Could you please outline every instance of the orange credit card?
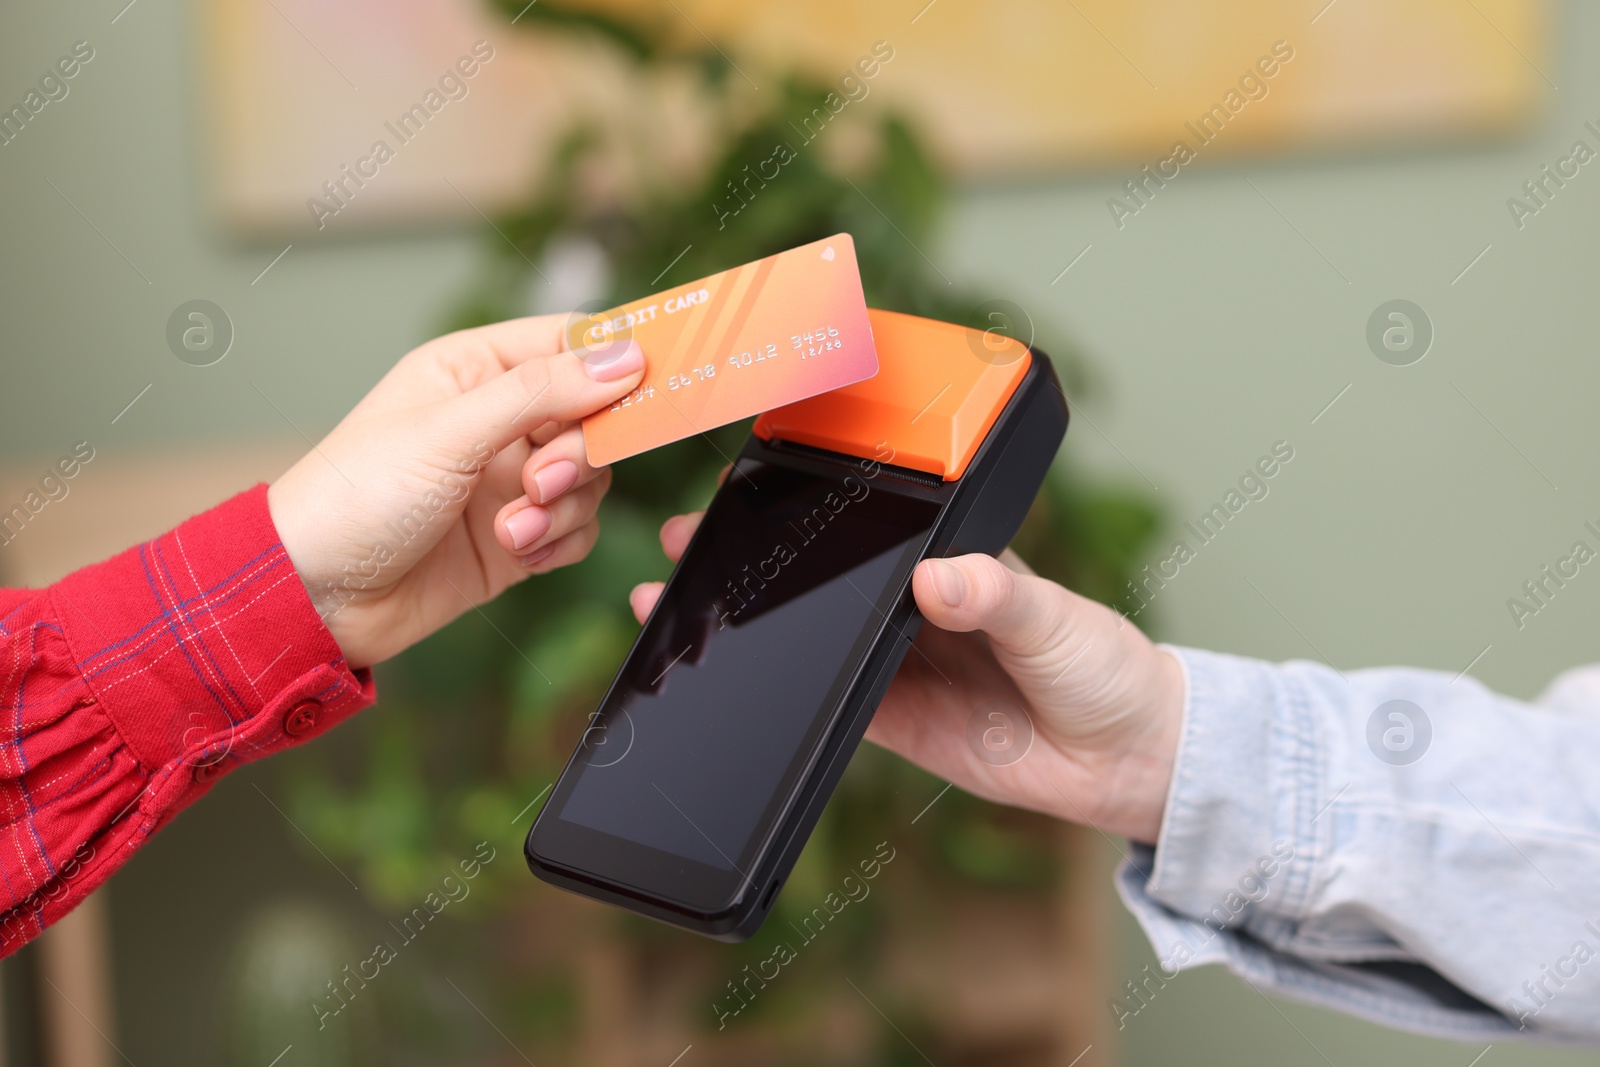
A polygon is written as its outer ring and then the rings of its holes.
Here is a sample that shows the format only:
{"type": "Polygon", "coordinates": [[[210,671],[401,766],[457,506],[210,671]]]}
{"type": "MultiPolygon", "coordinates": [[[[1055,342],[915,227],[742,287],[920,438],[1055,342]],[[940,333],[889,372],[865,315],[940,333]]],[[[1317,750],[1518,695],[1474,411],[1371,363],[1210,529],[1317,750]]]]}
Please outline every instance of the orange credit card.
{"type": "Polygon", "coordinates": [[[568,330],[567,343],[575,351],[590,349],[602,360],[607,346],[633,339],[641,346],[646,363],[642,385],[617,403],[582,420],[588,462],[597,467],[799,400],[872,377],[879,370],[851,236],[839,234],[599,313],[577,317],[568,330]]]}

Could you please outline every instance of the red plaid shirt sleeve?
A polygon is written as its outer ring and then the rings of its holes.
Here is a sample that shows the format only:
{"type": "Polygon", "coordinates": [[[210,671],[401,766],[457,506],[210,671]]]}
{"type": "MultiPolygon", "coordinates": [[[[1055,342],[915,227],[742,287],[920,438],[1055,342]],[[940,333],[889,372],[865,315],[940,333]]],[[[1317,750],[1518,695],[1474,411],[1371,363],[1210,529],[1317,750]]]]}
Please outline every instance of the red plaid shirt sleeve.
{"type": "Polygon", "coordinates": [[[146,839],[233,767],[318,735],[375,699],[369,671],[351,671],[304,589],[268,514],[265,486],[258,486],[152,540],[40,590],[0,590],[0,818],[0,956],[11,953],[73,907],[115,871],[146,839]]]}

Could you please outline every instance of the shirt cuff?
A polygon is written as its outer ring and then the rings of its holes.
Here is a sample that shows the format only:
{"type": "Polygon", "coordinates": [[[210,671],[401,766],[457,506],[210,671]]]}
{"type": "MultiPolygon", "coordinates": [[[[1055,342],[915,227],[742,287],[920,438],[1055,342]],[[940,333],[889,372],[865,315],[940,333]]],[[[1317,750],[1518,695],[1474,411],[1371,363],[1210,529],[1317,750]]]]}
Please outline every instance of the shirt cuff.
{"type": "Polygon", "coordinates": [[[317,736],[375,699],[370,671],[352,672],[313,605],[278,536],[268,510],[266,485],[258,485],[147,543],[68,576],[50,589],[55,614],[91,693],[135,759],[153,780],[140,797],[141,807],[158,822],[205,791],[215,779],[233,767],[317,736]]]}
{"type": "Polygon", "coordinates": [[[1111,1005],[1121,1027],[1142,1009],[1146,991],[1192,966],[1222,962],[1255,988],[1338,1009],[1384,1024],[1459,1040],[1496,1039],[1516,1033],[1509,1021],[1398,952],[1365,943],[1350,952],[1351,962],[1298,956],[1290,950],[1299,921],[1310,912],[1329,846],[1328,823],[1318,821],[1338,795],[1327,796],[1327,745],[1316,714],[1318,675],[1332,671],[1306,664],[1277,665],[1218,653],[1163,646],[1180,660],[1187,682],[1184,725],[1162,828],[1155,849],[1134,843],[1115,880],[1120,895],[1153,944],[1160,970],[1143,974],[1111,1005]]]}
{"type": "Polygon", "coordinates": [[[1294,689],[1291,676],[1262,661],[1169,646],[1184,668],[1187,684],[1184,726],[1148,889],[1152,898],[1185,915],[1219,921],[1225,913],[1230,926],[1262,914],[1297,917],[1309,891],[1315,860],[1315,806],[1321,776],[1317,725],[1308,701],[1294,689]]]}

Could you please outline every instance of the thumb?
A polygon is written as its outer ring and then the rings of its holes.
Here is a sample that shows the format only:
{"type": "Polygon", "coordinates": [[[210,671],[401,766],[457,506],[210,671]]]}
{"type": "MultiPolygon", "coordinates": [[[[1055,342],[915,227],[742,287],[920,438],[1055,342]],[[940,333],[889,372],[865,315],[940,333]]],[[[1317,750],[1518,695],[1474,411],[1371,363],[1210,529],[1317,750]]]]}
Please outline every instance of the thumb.
{"type": "Polygon", "coordinates": [[[1052,582],[1031,574],[1017,573],[989,555],[975,554],[947,559],[928,559],[919,564],[913,576],[913,591],[919,608],[927,620],[943,630],[962,632],[982,630],[998,649],[1020,658],[1031,658],[1059,652],[1070,629],[1079,598],[1052,582]]]}
{"type": "Polygon", "coordinates": [[[635,340],[600,348],[555,353],[526,360],[449,402],[445,416],[452,431],[458,431],[464,440],[485,441],[497,451],[549,421],[571,422],[590,414],[623,397],[641,381],[644,368],[644,354],[635,340]]]}

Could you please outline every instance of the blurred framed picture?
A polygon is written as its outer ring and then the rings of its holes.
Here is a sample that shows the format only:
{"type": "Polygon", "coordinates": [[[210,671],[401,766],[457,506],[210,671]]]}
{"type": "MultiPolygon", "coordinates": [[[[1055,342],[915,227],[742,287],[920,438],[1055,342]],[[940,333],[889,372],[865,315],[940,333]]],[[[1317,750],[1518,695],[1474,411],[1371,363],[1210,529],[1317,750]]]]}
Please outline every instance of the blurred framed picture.
{"type": "MultiPolygon", "coordinates": [[[[1221,7],[1171,0],[1000,0],[976,6],[947,0],[817,1],[803,5],[705,0],[566,0],[564,7],[602,12],[696,45],[710,42],[736,65],[730,93],[774,92],[781,72],[796,68],[837,86],[842,100],[894,107],[918,121],[949,171],[971,180],[1044,175],[1082,167],[1187,165],[1182,151],[1204,160],[1242,153],[1334,151],[1381,142],[1444,141],[1501,134],[1527,122],[1554,85],[1549,0],[1391,0],[1243,0],[1221,7]],[[864,59],[879,67],[870,81],[857,74],[864,59]]],[[[229,229],[253,233],[352,232],[477,217],[526,198],[558,140],[587,123],[630,125],[659,166],[690,168],[720,119],[688,88],[658,77],[647,81],[601,39],[470,0],[202,0],[203,78],[216,206],[229,229]]]]}

